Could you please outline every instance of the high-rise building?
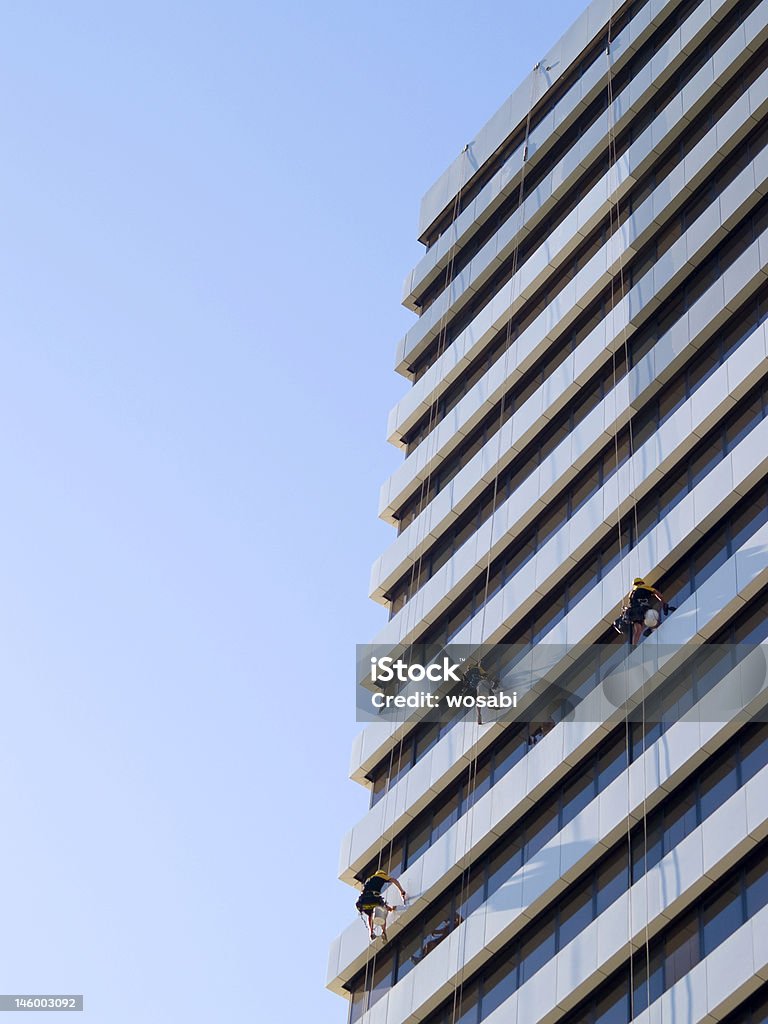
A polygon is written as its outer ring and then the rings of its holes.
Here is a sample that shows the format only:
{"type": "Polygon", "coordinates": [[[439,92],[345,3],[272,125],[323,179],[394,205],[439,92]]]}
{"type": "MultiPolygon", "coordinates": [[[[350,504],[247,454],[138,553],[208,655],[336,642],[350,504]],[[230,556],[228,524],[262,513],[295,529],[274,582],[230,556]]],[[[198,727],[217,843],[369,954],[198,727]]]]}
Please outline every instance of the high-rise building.
{"type": "Polygon", "coordinates": [[[388,440],[403,449],[404,462],[383,486],[379,511],[398,532],[372,571],[372,594],[391,614],[375,643],[397,651],[414,644],[526,644],[589,654],[567,657],[584,705],[614,676],[656,651],[655,671],[688,695],[668,717],[588,715],[576,722],[554,715],[545,729],[513,716],[501,722],[402,720],[367,725],[354,745],[351,778],[370,789],[371,809],[343,840],[340,877],[353,885],[380,867],[399,877],[411,899],[390,921],[388,941],[371,943],[359,920],[352,921],[330,950],[329,987],[348,997],[350,1020],[383,1024],[599,1024],[768,1021],[768,724],[761,710],[765,672],[748,694],[749,718],[707,712],[707,700],[733,677],[724,671],[714,680],[695,652],[742,670],[740,649],[766,640],[768,576],[768,0],[638,0],[618,6],[595,0],[424,196],[419,222],[425,254],[406,280],[404,303],[419,317],[397,347],[396,366],[411,386],[389,416],[388,440]],[[635,575],[652,582],[677,609],[634,648],[611,627],[635,575]]]}

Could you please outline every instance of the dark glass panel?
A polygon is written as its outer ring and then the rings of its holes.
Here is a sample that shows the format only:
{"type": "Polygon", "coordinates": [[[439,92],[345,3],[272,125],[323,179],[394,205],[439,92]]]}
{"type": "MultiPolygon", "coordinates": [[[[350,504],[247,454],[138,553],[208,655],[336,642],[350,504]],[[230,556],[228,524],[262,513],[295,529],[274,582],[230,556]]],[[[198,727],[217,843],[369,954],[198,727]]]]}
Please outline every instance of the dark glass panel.
{"type": "Polygon", "coordinates": [[[702,913],[702,942],[703,946],[702,955],[707,956],[742,924],[744,919],[741,886],[738,881],[730,884],[715,897],[705,902],[702,913]]]}

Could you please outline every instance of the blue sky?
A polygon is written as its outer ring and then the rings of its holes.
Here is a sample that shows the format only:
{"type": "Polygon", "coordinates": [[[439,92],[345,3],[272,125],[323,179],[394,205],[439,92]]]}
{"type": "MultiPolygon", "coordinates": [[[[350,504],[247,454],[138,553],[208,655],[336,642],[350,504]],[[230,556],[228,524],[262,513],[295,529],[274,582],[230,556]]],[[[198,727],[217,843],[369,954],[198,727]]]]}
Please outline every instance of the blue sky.
{"type": "Polygon", "coordinates": [[[366,598],[370,565],[392,535],[376,518],[378,488],[400,458],[385,442],[386,413],[406,387],[392,369],[396,342],[413,319],[399,304],[402,280],[422,251],[415,239],[419,197],[582,9],[581,0],[539,5],[482,0],[469,9],[455,0],[388,3],[103,2],[10,0],[3,6],[0,70],[3,126],[0,421],[2,564],[0,575],[0,811],[4,825],[0,856],[0,992],[84,992],[87,1019],[99,1024],[346,1019],[344,1004],[323,989],[329,940],[353,918],[353,893],[336,880],[339,838],[366,810],[365,793],[346,779],[354,724],[353,651],[382,625],[384,612],[366,598]]]}

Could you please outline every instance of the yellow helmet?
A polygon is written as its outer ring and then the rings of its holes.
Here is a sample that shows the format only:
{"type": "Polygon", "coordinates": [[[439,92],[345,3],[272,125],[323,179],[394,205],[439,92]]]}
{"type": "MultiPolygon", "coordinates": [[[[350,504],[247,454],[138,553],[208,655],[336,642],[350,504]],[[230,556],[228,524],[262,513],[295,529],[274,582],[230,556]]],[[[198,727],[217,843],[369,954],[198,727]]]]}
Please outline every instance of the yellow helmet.
{"type": "Polygon", "coordinates": [[[640,585],[641,586],[645,586],[645,580],[641,578],[638,577],[633,580],[633,585],[636,586],[640,585]]]}

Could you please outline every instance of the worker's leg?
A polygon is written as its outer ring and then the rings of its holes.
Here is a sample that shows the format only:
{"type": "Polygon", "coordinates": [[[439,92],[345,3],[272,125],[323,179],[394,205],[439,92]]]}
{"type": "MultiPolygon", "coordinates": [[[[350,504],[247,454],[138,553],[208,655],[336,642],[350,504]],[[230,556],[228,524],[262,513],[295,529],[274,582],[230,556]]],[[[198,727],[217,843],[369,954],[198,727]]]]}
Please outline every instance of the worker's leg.
{"type": "Polygon", "coordinates": [[[636,646],[639,642],[644,628],[642,622],[632,622],[632,646],[636,646]]]}
{"type": "Polygon", "coordinates": [[[375,907],[372,912],[371,938],[375,939],[375,926],[380,925],[382,936],[385,938],[388,907],[383,901],[375,907]]]}

